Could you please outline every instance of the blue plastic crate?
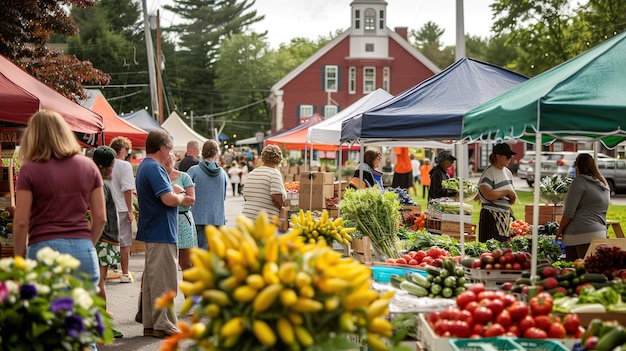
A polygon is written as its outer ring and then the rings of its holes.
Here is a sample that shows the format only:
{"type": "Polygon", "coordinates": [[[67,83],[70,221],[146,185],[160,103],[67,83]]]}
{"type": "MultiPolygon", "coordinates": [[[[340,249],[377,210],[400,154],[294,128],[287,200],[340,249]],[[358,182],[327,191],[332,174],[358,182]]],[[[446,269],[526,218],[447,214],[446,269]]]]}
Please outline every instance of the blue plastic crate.
{"type": "Polygon", "coordinates": [[[390,279],[392,275],[396,275],[405,276],[407,273],[412,272],[418,273],[426,277],[428,275],[425,271],[413,268],[406,267],[384,266],[371,266],[372,274],[375,281],[379,283],[389,283],[390,279]]]}
{"type": "Polygon", "coordinates": [[[485,338],[475,339],[471,338],[467,339],[450,339],[450,344],[455,351],[525,351],[526,349],[514,341],[509,338],[503,337],[495,337],[493,338],[485,338]]]}
{"type": "Polygon", "coordinates": [[[519,344],[527,350],[546,351],[569,351],[569,349],[561,343],[557,341],[541,339],[515,338],[515,342],[519,344]]]}

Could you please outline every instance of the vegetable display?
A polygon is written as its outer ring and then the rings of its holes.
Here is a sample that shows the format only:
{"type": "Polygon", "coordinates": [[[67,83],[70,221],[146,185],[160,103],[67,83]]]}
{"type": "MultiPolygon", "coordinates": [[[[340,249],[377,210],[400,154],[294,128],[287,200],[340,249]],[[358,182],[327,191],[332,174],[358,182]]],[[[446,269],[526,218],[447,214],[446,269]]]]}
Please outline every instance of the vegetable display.
{"type": "Polygon", "coordinates": [[[410,294],[420,297],[443,298],[454,298],[461,294],[466,290],[465,285],[466,282],[464,270],[456,265],[452,259],[448,258],[444,258],[441,268],[430,267],[424,268],[427,275],[426,277],[418,273],[408,273],[406,278],[398,277],[392,277],[392,282],[400,288],[406,291],[410,294]]]}
{"type": "Polygon", "coordinates": [[[339,206],[342,217],[356,223],[357,230],[364,236],[369,236],[375,253],[383,260],[390,258],[399,258],[400,255],[396,247],[397,237],[397,228],[401,221],[400,209],[400,205],[395,192],[384,192],[382,195],[377,187],[368,188],[357,190],[350,188],[346,190],[339,204],[339,206]]]}
{"type": "MultiPolygon", "coordinates": [[[[436,211],[448,214],[461,214],[461,203],[457,201],[433,201],[429,208],[436,211]]],[[[464,215],[471,215],[473,210],[473,206],[469,204],[462,204],[463,210],[464,215]]]]}
{"type": "MultiPolygon", "coordinates": [[[[475,184],[467,180],[463,180],[463,191],[464,201],[469,201],[474,199],[478,192],[478,186],[475,184]]],[[[460,185],[461,181],[460,178],[453,178],[447,179],[442,180],[442,187],[445,189],[449,189],[454,190],[458,193],[460,193],[460,185]]]]}
{"type": "Polygon", "coordinates": [[[568,177],[564,178],[557,174],[556,174],[542,178],[540,185],[540,195],[543,200],[550,204],[558,204],[562,203],[571,183],[572,179],[568,177]]]}
{"type": "Polygon", "coordinates": [[[609,279],[613,279],[615,273],[624,268],[626,263],[626,251],[622,251],[621,248],[616,246],[612,247],[603,244],[597,246],[595,252],[594,252],[584,260],[584,264],[585,268],[588,272],[605,274],[609,279]]]}

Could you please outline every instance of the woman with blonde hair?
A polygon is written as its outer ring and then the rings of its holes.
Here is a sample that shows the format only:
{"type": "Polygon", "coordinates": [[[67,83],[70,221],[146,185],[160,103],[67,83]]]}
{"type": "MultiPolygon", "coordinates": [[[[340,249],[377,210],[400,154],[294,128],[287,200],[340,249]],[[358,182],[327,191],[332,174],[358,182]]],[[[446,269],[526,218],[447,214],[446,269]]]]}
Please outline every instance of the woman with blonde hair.
{"type": "Polygon", "coordinates": [[[21,165],[17,182],[16,205],[14,220],[14,255],[36,259],[36,254],[41,248],[50,247],[58,252],[72,255],[80,261],[79,273],[86,273],[94,285],[99,284],[99,265],[95,246],[101,235],[107,220],[102,175],[94,162],[81,154],[82,149],[73,133],[60,114],[47,110],[40,110],[31,117],[22,138],[19,154],[21,165]],[[89,210],[91,214],[91,223],[85,218],[89,210]]]}

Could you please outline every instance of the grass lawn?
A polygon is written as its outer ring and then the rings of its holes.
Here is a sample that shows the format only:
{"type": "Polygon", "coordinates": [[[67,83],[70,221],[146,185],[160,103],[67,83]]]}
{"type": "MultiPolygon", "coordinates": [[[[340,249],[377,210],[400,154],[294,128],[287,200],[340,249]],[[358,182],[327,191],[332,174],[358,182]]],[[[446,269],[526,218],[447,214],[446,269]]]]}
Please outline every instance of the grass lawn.
{"type": "MultiPolygon", "coordinates": [[[[533,193],[528,191],[521,191],[517,190],[518,199],[513,206],[513,212],[516,219],[525,220],[525,204],[533,204],[533,193]]],[[[607,213],[607,219],[619,221],[625,225],[624,229],[626,229],[626,206],[610,204],[607,213]]],[[[474,207],[472,215],[472,223],[478,225],[481,206],[479,201],[472,201],[470,204],[474,207]]],[[[413,199],[420,205],[424,211],[427,207],[427,199],[422,199],[421,194],[421,189],[420,187],[417,197],[411,193],[413,199]]],[[[611,226],[609,229],[609,237],[616,237],[611,226]]]]}

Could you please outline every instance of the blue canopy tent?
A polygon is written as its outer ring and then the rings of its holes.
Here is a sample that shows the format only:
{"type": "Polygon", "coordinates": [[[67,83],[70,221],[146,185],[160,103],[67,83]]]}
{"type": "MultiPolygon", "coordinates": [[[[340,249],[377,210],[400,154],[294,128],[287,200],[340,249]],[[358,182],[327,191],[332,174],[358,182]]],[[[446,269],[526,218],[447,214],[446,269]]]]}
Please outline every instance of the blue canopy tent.
{"type": "Polygon", "coordinates": [[[152,117],[148,111],[142,109],[135,112],[121,115],[120,117],[143,130],[149,132],[154,129],[162,128],[156,120],[152,117]]]}
{"type": "Polygon", "coordinates": [[[407,140],[426,139],[442,139],[459,140],[461,135],[463,115],[472,108],[512,88],[525,81],[527,77],[491,64],[468,58],[462,58],[438,74],[403,92],[372,109],[343,121],[340,141],[347,142],[374,140],[383,141],[402,140],[405,146],[407,140]]]}

